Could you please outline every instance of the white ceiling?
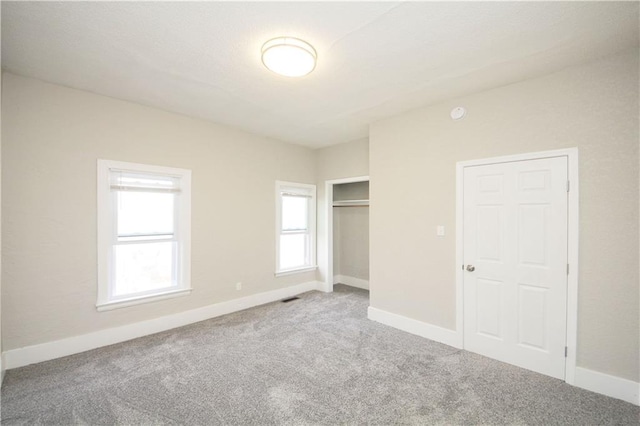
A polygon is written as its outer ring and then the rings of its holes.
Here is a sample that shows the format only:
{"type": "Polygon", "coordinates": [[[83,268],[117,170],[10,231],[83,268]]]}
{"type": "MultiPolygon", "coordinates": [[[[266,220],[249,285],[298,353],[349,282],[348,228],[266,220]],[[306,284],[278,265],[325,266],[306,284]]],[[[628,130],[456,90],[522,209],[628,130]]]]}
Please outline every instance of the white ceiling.
{"type": "Polygon", "coordinates": [[[321,147],[367,136],[370,122],[442,100],[534,77],[638,46],[638,2],[412,2],[402,3],[360,2],[347,3],[329,2],[2,2],[2,67],[12,72],[241,128],[254,133],[312,147],[321,147]],[[318,66],[312,74],[299,79],[282,78],[265,69],[260,60],[260,47],[267,39],[283,35],[295,36],[310,42],[318,51],[318,66]]]}

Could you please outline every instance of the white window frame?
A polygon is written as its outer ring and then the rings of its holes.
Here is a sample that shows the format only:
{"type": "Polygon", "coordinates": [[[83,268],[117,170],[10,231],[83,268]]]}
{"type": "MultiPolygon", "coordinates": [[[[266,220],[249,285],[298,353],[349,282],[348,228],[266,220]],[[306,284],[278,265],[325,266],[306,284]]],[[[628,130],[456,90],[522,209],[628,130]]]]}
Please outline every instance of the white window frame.
{"type": "Polygon", "coordinates": [[[276,181],[275,189],[276,201],[276,253],[275,276],[280,276],[311,271],[317,269],[316,251],[316,185],[297,183],[282,181],[276,181]],[[283,233],[282,226],[282,192],[297,194],[309,197],[308,216],[308,228],[306,232],[308,236],[307,243],[308,243],[309,257],[307,264],[301,267],[286,269],[280,269],[280,237],[283,233]]]}
{"type": "Polygon", "coordinates": [[[109,310],[186,295],[191,292],[190,273],[191,201],[191,170],[143,164],[97,159],[97,187],[98,259],[98,294],[96,306],[99,311],[109,310]],[[180,179],[180,191],[176,198],[176,223],[174,237],[177,244],[177,258],[174,266],[177,270],[177,285],[170,288],[136,294],[128,297],[112,297],[113,257],[113,248],[115,244],[116,232],[116,217],[117,213],[116,192],[111,187],[111,172],[132,172],[173,177],[180,179]]]}

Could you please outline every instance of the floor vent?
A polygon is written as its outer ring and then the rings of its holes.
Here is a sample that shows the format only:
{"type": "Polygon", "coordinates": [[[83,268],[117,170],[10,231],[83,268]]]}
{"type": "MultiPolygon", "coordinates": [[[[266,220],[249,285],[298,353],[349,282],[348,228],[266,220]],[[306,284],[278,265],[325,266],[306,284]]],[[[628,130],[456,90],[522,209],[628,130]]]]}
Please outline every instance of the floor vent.
{"type": "Polygon", "coordinates": [[[297,300],[300,298],[296,296],[295,296],[293,297],[292,297],[281,300],[282,303],[287,303],[292,301],[297,300]]]}

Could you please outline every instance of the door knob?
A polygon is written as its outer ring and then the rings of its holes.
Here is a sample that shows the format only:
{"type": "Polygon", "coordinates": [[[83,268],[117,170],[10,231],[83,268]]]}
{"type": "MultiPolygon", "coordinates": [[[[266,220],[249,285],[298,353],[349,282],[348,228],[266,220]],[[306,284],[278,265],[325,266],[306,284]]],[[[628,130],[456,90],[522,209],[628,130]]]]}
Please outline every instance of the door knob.
{"type": "Polygon", "coordinates": [[[476,269],[475,268],[473,265],[467,265],[466,268],[467,271],[472,272],[476,269]]]}

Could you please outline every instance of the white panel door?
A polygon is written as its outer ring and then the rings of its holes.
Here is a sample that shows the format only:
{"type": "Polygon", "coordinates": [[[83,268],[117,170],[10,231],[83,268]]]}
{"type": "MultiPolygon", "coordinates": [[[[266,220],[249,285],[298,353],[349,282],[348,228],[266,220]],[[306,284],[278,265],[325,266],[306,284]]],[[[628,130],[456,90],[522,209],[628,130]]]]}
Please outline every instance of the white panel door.
{"type": "Polygon", "coordinates": [[[464,172],[464,319],[464,346],[467,350],[564,380],[565,365],[567,286],[567,157],[552,158],[465,167],[464,172]]]}

